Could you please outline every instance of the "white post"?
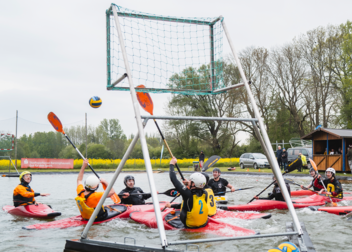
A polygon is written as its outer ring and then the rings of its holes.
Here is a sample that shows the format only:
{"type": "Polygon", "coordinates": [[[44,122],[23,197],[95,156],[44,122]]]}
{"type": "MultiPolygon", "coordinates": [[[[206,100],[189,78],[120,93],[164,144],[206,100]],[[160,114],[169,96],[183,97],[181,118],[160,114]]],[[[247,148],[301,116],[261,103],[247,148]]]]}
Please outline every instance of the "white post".
{"type": "Polygon", "coordinates": [[[112,178],[98,204],[90,218],[81,235],[81,239],[86,239],[89,230],[97,216],[104,203],[107,196],[114,184],[123,167],[132,151],[134,147],[138,140],[139,136],[137,133],[134,138],[125,153],[112,178]]]}
{"type": "MultiPolygon", "coordinates": [[[[256,119],[258,119],[259,127],[262,133],[266,146],[269,151],[270,159],[275,160],[276,159],[274,153],[271,148],[269,148],[271,144],[258,109],[256,103],[249,86],[245,75],[240,62],[235,51],[234,47],[225,23],[223,19],[222,25],[230,46],[238,68],[245,86],[247,93],[250,98],[251,103],[255,114],[256,119]]],[[[285,184],[284,180],[277,162],[274,162],[274,166],[272,168],[273,171],[280,187],[286,202],[289,210],[293,219],[293,222],[299,235],[302,235],[303,233],[301,226],[294,208],[289,194],[285,184]]]]}
{"type": "Polygon", "coordinates": [[[146,140],[139,109],[139,104],[137,98],[136,93],[133,82],[132,76],[132,72],[130,68],[123,38],[118,16],[117,14],[116,7],[112,5],[112,9],[116,25],[119,41],[121,48],[122,53],[129,83],[131,96],[133,104],[139,135],[143,154],[151,192],[158,228],[160,238],[162,247],[167,247],[168,245],[160,209],[159,202],[156,191],[153,173],[146,140]]]}
{"type": "Polygon", "coordinates": [[[18,144],[17,137],[18,121],[18,110],[16,110],[16,125],[15,140],[15,168],[17,171],[17,142],[18,144]]]}

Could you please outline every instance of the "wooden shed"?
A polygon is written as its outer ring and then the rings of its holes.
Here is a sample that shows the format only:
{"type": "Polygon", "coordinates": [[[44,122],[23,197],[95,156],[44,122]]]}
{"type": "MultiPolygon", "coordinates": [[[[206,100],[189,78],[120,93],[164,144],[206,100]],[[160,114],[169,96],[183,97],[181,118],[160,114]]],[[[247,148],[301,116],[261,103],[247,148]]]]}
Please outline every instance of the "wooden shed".
{"type": "Polygon", "coordinates": [[[306,140],[312,140],[312,146],[313,160],[317,165],[319,171],[325,171],[329,167],[333,167],[337,171],[350,171],[347,158],[347,153],[349,146],[352,146],[352,130],[344,129],[340,129],[318,128],[312,132],[300,138],[306,140]]]}

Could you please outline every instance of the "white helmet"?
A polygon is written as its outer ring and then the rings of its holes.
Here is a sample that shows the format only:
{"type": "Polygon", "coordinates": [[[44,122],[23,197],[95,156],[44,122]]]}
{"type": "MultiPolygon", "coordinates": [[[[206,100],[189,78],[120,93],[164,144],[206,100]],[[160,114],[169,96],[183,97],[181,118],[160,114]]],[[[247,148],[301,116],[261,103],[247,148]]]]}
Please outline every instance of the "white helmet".
{"type": "Polygon", "coordinates": [[[327,170],[325,172],[326,175],[326,172],[331,172],[333,176],[337,173],[336,172],[334,168],[331,167],[327,168],[327,170]]]}
{"type": "Polygon", "coordinates": [[[100,179],[98,178],[94,175],[90,175],[85,181],[85,189],[89,191],[94,191],[98,189],[100,183],[100,179]]]}
{"type": "Polygon", "coordinates": [[[204,188],[204,187],[206,183],[206,179],[204,175],[198,172],[196,173],[191,174],[190,179],[190,181],[194,182],[196,188],[204,188]]]}

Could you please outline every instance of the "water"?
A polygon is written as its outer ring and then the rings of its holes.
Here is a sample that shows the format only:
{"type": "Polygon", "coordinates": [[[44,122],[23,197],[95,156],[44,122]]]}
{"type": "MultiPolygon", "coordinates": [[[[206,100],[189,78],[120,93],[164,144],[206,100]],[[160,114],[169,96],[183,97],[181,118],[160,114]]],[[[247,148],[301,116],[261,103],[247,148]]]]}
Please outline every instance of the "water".
{"type": "MultiPolygon", "coordinates": [[[[0,210],[0,251],[63,251],[66,239],[78,239],[84,228],[84,226],[64,229],[32,230],[25,230],[21,227],[47,221],[29,218],[15,217],[0,210]]],[[[304,222],[317,251],[351,251],[350,244],[350,228],[352,221],[347,221],[346,217],[320,212],[314,212],[306,208],[296,210],[300,221],[304,222]]],[[[56,220],[71,217],[79,214],[74,199],[76,195],[76,184],[77,174],[34,174],[31,186],[36,192],[51,193],[49,197],[37,197],[37,201],[50,205],[56,210],[62,212],[62,216],[57,217],[56,220]]],[[[138,245],[153,245],[159,247],[160,241],[157,229],[151,229],[127,219],[115,219],[110,222],[93,226],[88,234],[88,238],[116,242],[123,242],[125,237],[134,237],[138,245]]],[[[276,246],[285,241],[285,237],[272,237],[274,238],[257,239],[200,244],[200,251],[265,251],[276,246]]],[[[271,182],[271,177],[253,176],[238,176],[223,175],[236,188],[256,186],[252,189],[228,194],[229,205],[246,203],[271,182]]],[[[225,222],[258,231],[262,234],[285,232],[285,223],[292,220],[287,210],[271,210],[272,217],[268,219],[248,220],[226,219],[225,222]]],[[[1,188],[1,206],[12,204],[12,194],[13,190],[19,182],[18,178],[0,178],[1,188]]],[[[196,233],[190,233],[180,230],[166,232],[169,242],[178,240],[211,238],[219,236],[196,233]]],[[[169,180],[168,173],[154,174],[157,190],[162,192],[173,187],[169,180]]],[[[149,186],[146,173],[134,173],[136,185],[142,188],[145,192],[149,192],[149,186]]],[[[114,187],[117,192],[123,189],[123,177],[127,174],[123,172],[114,187]]],[[[308,185],[310,178],[293,178],[296,182],[308,185]]],[[[345,191],[352,191],[352,185],[344,180],[342,185],[345,191]]],[[[112,174],[107,173],[100,175],[110,181],[112,174]]],[[[159,195],[159,200],[171,200],[166,195],[159,195]]],[[[344,201],[338,205],[351,205],[352,203],[344,201]]],[[[297,190],[296,186],[291,185],[291,190],[297,190]]],[[[181,244],[178,249],[186,249],[181,244]]],[[[108,198],[107,203],[113,203],[108,198]]],[[[267,195],[268,190],[262,194],[267,195]]]]}

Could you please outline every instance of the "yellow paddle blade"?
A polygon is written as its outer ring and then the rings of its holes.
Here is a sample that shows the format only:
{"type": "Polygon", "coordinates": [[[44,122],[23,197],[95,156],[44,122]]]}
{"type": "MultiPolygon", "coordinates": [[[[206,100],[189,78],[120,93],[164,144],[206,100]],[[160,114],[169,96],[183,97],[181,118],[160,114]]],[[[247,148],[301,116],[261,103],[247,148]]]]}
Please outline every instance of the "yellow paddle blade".
{"type": "Polygon", "coordinates": [[[317,167],[315,162],[311,159],[309,157],[309,160],[314,170],[317,171],[317,167]]]}
{"type": "MultiPolygon", "coordinates": [[[[153,115],[153,102],[149,94],[149,93],[138,92],[137,90],[137,98],[140,104],[143,108],[146,111],[152,115],[153,115]]],[[[145,86],[144,85],[140,85],[136,87],[139,88],[145,88],[145,86]]]]}
{"type": "Polygon", "coordinates": [[[64,134],[65,134],[64,130],[63,129],[62,124],[58,117],[52,112],[51,111],[48,115],[48,119],[49,121],[56,131],[60,132],[64,134]]]}

